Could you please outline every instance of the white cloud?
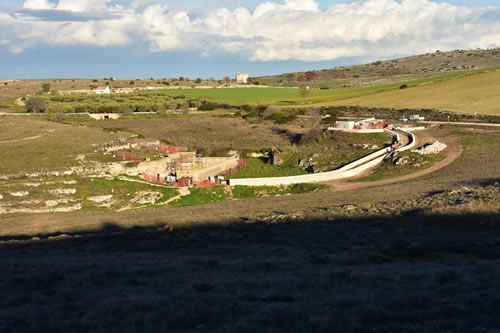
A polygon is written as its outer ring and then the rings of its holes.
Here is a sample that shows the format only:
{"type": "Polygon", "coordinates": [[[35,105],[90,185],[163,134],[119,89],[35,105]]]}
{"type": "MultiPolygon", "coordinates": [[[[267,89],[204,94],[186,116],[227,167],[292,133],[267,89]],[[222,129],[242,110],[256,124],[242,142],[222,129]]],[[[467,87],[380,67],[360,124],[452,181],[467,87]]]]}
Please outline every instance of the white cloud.
{"type": "Polygon", "coordinates": [[[431,51],[461,48],[500,47],[500,7],[480,8],[460,7],[428,0],[364,0],[346,4],[334,5],[322,10],[316,0],[284,0],[280,2],[263,2],[252,11],[242,8],[232,10],[221,8],[201,14],[194,15],[187,10],[143,0],[137,0],[128,6],[120,6],[109,0],[52,0],[26,0],[23,7],[36,19],[30,19],[23,15],[11,16],[0,13],[0,36],[2,40],[17,40],[24,47],[39,43],[54,45],[94,45],[104,47],[147,43],[153,52],[166,52],[178,50],[187,50],[204,54],[220,52],[242,55],[256,61],[292,60],[313,61],[329,60],[353,56],[388,57],[399,54],[413,54],[431,51]],[[48,20],[47,16],[62,13],[57,20],[48,20]],[[36,10],[41,14],[36,18],[36,10]]]}
{"type": "Polygon", "coordinates": [[[47,0],[26,0],[23,5],[23,8],[28,9],[54,9],[55,7],[55,5],[47,0]]]}

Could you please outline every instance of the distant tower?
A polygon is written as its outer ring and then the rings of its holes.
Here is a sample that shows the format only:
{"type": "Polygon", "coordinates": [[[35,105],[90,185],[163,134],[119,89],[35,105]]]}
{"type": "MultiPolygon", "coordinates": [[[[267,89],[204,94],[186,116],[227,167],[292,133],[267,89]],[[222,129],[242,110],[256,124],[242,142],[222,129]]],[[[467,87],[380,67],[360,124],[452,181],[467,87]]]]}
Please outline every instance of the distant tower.
{"type": "Polygon", "coordinates": [[[250,76],[251,75],[244,73],[240,74],[237,74],[236,77],[236,82],[239,84],[247,84],[250,76]]]}

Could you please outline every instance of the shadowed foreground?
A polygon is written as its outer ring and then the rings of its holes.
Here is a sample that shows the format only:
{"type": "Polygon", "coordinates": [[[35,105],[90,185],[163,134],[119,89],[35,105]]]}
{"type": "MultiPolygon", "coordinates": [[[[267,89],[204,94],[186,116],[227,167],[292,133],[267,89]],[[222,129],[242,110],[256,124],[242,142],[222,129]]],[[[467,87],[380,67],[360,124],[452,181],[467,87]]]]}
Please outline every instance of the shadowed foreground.
{"type": "Polygon", "coordinates": [[[500,319],[497,312],[500,307],[500,214],[455,216],[424,216],[417,212],[409,212],[405,216],[392,219],[385,218],[296,221],[240,221],[227,225],[121,229],[111,223],[99,232],[75,235],[45,235],[40,240],[27,238],[2,238],[0,248],[0,332],[157,332],[161,331],[224,332],[333,332],[401,331],[414,332],[437,331],[497,332],[500,328],[500,319]]]}

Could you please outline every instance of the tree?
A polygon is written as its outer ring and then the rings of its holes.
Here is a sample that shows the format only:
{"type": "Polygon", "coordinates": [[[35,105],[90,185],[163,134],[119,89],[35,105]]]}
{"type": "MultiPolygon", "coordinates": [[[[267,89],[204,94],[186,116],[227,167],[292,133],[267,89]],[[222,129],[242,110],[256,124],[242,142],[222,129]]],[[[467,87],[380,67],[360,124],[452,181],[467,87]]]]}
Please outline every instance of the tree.
{"type": "Polygon", "coordinates": [[[118,112],[123,116],[124,116],[128,115],[132,113],[132,111],[128,105],[123,104],[118,108],[118,112]]]}
{"type": "Polygon", "coordinates": [[[316,77],[316,73],[312,71],[308,71],[304,73],[305,80],[308,81],[313,81],[316,77]]]}
{"type": "Polygon", "coordinates": [[[299,88],[299,94],[303,99],[303,103],[306,104],[306,100],[307,98],[310,94],[309,87],[307,86],[302,86],[300,87],[299,88]]]}
{"type": "Polygon", "coordinates": [[[27,112],[38,113],[43,113],[47,110],[47,106],[45,102],[42,98],[36,97],[30,97],[25,104],[25,108],[27,112]]]}
{"type": "Polygon", "coordinates": [[[45,83],[43,84],[42,85],[42,92],[46,94],[50,92],[50,85],[49,83],[45,83]]]}
{"type": "Polygon", "coordinates": [[[200,84],[198,83],[202,83],[202,79],[201,78],[197,78],[195,81],[195,83],[200,84]]]}

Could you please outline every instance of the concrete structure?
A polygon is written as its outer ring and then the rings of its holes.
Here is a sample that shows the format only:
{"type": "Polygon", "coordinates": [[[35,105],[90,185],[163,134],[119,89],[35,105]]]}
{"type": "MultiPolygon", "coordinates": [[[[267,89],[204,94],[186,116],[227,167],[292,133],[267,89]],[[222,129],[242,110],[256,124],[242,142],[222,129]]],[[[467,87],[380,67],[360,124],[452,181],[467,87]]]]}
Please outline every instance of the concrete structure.
{"type": "Polygon", "coordinates": [[[239,84],[247,84],[250,77],[250,75],[245,73],[241,73],[236,75],[236,82],[239,84]]]}
{"type": "Polygon", "coordinates": [[[374,118],[367,119],[356,121],[336,121],[334,128],[335,129],[347,131],[358,130],[381,130],[386,126],[382,120],[378,120],[374,118]]]}
{"type": "MultiPolygon", "coordinates": [[[[393,151],[393,147],[386,147],[355,161],[350,163],[339,169],[333,171],[315,174],[310,174],[297,176],[285,177],[256,178],[242,179],[231,179],[228,183],[232,186],[240,185],[249,186],[272,186],[289,185],[301,183],[309,183],[322,182],[350,178],[357,176],[381,163],[388,154],[393,151]]],[[[398,134],[402,134],[408,136],[409,144],[396,150],[401,151],[412,149],[417,143],[415,136],[410,132],[399,129],[395,131],[386,130],[386,132],[394,137],[396,141],[401,141],[398,134]]]]}
{"type": "Polygon", "coordinates": [[[100,87],[96,88],[95,93],[98,94],[110,94],[111,92],[110,88],[109,87],[109,86],[105,87],[100,87]]]}
{"type": "Polygon", "coordinates": [[[96,120],[116,119],[119,119],[121,116],[121,114],[115,113],[88,113],[89,117],[96,120]]]}
{"type": "Polygon", "coordinates": [[[420,115],[411,115],[409,119],[409,120],[414,122],[423,121],[425,120],[425,117],[421,117],[420,115]]]}
{"type": "Polygon", "coordinates": [[[353,162],[340,169],[333,171],[315,174],[310,174],[297,176],[285,177],[256,178],[242,179],[231,179],[228,183],[232,186],[240,185],[249,186],[271,186],[290,185],[302,183],[312,183],[329,181],[354,177],[377,165],[382,162],[386,155],[392,151],[392,148],[388,147],[373,153],[359,160],[353,162]]]}
{"type": "Polygon", "coordinates": [[[335,128],[341,129],[350,130],[354,129],[356,122],[354,121],[336,121],[335,128]]]}
{"type": "Polygon", "coordinates": [[[200,182],[219,175],[230,169],[238,167],[240,159],[236,156],[232,157],[202,157],[193,152],[179,152],[170,154],[160,160],[143,162],[138,165],[137,171],[142,174],[156,177],[158,181],[168,179],[171,183],[174,179],[178,180],[183,178],[190,179],[190,183],[197,184],[200,182]]]}

